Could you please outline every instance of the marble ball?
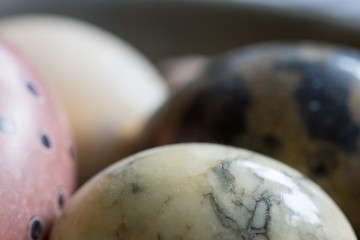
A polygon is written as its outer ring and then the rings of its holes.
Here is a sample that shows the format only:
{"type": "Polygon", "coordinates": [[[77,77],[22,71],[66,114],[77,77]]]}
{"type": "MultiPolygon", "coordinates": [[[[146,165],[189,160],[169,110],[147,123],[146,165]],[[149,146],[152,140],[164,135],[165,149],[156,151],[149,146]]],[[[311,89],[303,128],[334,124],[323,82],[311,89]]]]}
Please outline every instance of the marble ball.
{"type": "Polygon", "coordinates": [[[286,43],[276,42],[255,45],[232,51],[216,58],[204,72],[201,77],[173,96],[167,104],[155,115],[147,129],[147,147],[180,142],[216,142],[240,147],[256,151],[282,161],[307,175],[325,189],[343,210],[360,236],[360,80],[360,55],[357,50],[345,47],[313,42],[286,43]]]}
{"type": "Polygon", "coordinates": [[[84,185],[69,202],[63,214],[55,223],[50,240],[84,239],[88,240],[97,239],[109,240],[124,239],[210,239],[271,240],[290,239],[294,240],[309,239],[324,239],[351,240],[356,238],[348,220],[330,197],[317,185],[300,173],[282,163],[251,151],[222,145],[201,143],[186,143],[160,147],[135,154],[107,168],[84,185]]]}

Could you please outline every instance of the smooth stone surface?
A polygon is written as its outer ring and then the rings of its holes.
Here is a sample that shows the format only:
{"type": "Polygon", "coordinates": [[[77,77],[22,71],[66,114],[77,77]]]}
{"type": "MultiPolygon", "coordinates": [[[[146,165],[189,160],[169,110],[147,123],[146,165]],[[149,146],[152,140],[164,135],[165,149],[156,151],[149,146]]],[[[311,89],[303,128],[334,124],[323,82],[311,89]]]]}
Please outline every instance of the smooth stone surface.
{"type": "Polygon", "coordinates": [[[84,239],[88,240],[97,239],[109,240],[122,239],[205,239],[280,240],[326,239],[351,240],[356,238],[349,223],[340,210],[324,191],[300,173],[281,163],[250,151],[214,144],[179,144],[153,149],[139,153],[115,164],[103,171],[80,189],[70,201],[62,216],[55,223],[50,240],[84,239]]]}
{"type": "Polygon", "coordinates": [[[166,84],[152,64],[139,52],[129,44],[116,36],[91,24],[75,19],[52,15],[38,15],[34,14],[4,18],[0,22],[0,35],[18,48],[24,55],[53,86],[63,102],[69,116],[75,136],[79,166],[79,182],[82,183],[108,165],[136,151],[136,144],[138,135],[149,118],[158,107],[167,99],[168,91],[166,84]]]}
{"type": "Polygon", "coordinates": [[[310,177],[326,190],[345,212],[356,231],[360,234],[360,80],[360,55],[357,50],[344,47],[308,42],[298,43],[264,43],[233,51],[217,58],[198,80],[194,82],[174,96],[154,117],[147,129],[148,140],[147,147],[179,142],[203,141],[228,144],[256,151],[285,162],[310,177]]]}

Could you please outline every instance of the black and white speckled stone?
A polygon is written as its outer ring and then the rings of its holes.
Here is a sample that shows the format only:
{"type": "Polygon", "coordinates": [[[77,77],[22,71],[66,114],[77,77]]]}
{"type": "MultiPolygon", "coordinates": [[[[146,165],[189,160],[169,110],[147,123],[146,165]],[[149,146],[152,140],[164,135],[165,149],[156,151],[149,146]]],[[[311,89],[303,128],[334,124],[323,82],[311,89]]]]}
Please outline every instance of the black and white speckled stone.
{"type": "Polygon", "coordinates": [[[346,213],[359,235],[360,232],[360,162],[360,53],[353,49],[317,43],[305,42],[293,44],[277,43],[259,44],[228,53],[216,59],[205,72],[202,77],[179,92],[157,113],[148,128],[149,141],[147,147],[179,142],[188,142],[199,141],[223,143],[253,150],[270,156],[288,164],[309,176],[324,188],[335,200],[346,213]]]}

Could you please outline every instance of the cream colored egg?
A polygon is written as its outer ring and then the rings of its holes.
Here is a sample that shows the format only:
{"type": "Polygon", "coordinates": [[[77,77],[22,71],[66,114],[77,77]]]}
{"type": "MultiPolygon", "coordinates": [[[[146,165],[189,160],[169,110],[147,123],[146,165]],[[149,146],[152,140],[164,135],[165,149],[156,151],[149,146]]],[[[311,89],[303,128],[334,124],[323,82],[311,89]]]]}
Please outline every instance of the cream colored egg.
{"type": "Polygon", "coordinates": [[[338,207],[321,188],[295,170],[270,158],[242,149],[212,144],[195,144],[188,143],[161,147],[141,152],[115,164],[100,173],[81,188],[70,201],[61,217],[57,220],[52,231],[51,240],[71,240],[164,239],[211,239],[266,240],[322,240],[326,239],[351,240],[357,239],[348,221],[338,207]]]}
{"type": "Polygon", "coordinates": [[[132,151],[133,141],[140,132],[142,127],[149,117],[166,99],[168,91],[161,77],[149,61],[130,45],[108,32],[90,24],[77,20],[58,16],[42,15],[22,16],[12,17],[0,20],[0,36],[7,40],[17,47],[39,71],[55,88],[63,101],[73,127],[78,151],[80,183],[84,181],[98,171],[112,162],[127,155],[132,151]]]}

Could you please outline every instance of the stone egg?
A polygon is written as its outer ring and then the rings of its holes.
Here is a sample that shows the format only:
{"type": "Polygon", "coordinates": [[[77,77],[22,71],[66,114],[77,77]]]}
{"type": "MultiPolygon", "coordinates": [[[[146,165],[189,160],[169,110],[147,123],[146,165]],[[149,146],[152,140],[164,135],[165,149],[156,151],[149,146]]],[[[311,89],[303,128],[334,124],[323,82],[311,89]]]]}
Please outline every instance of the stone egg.
{"type": "Polygon", "coordinates": [[[168,89],[160,75],[148,60],[138,51],[127,43],[111,33],[83,21],[65,17],[49,15],[26,15],[0,19],[0,35],[15,46],[31,61],[38,70],[54,87],[63,102],[73,128],[77,147],[77,155],[79,162],[79,183],[83,182],[101,169],[113,162],[133,152],[136,147],[136,140],[144,124],[152,113],[167,99],[168,89]]]}
{"type": "Polygon", "coordinates": [[[360,53],[355,49],[314,42],[301,42],[297,43],[263,43],[232,51],[216,58],[197,81],[192,83],[172,97],[166,105],[155,115],[147,129],[147,147],[173,143],[199,141],[223,143],[249,149],[275,158],[299,170],[314,180],[325,189],[343,210],[359,235],[360,233],[360,141],[360,53]]]}
{"type": "Polygon", "coordinates": [[[74,146],[70,130],[64,111],[51,90],[42,78],[18,52],[7,43],[0,40],[0,179],[0,240],[37,240],[46,239],[53,221],[61,212],[75,187],[76,164],[73,153],[74,146]]]}
{"type": "Polygon", "coordinates": [[[342,212],[326,193],[310,180],[295,170],[279,162],[259,154],[247,150],[215,144],[187,143],[160,147],[141,152],[115,164],[98,174],[80,189],[69,202],[62,216],[57,219],[51,234],[50,240],[141,239],[226,239],[261,240],[275,240],[330,239],[347,240],[356,239],[353,230],[342,212]]]}

